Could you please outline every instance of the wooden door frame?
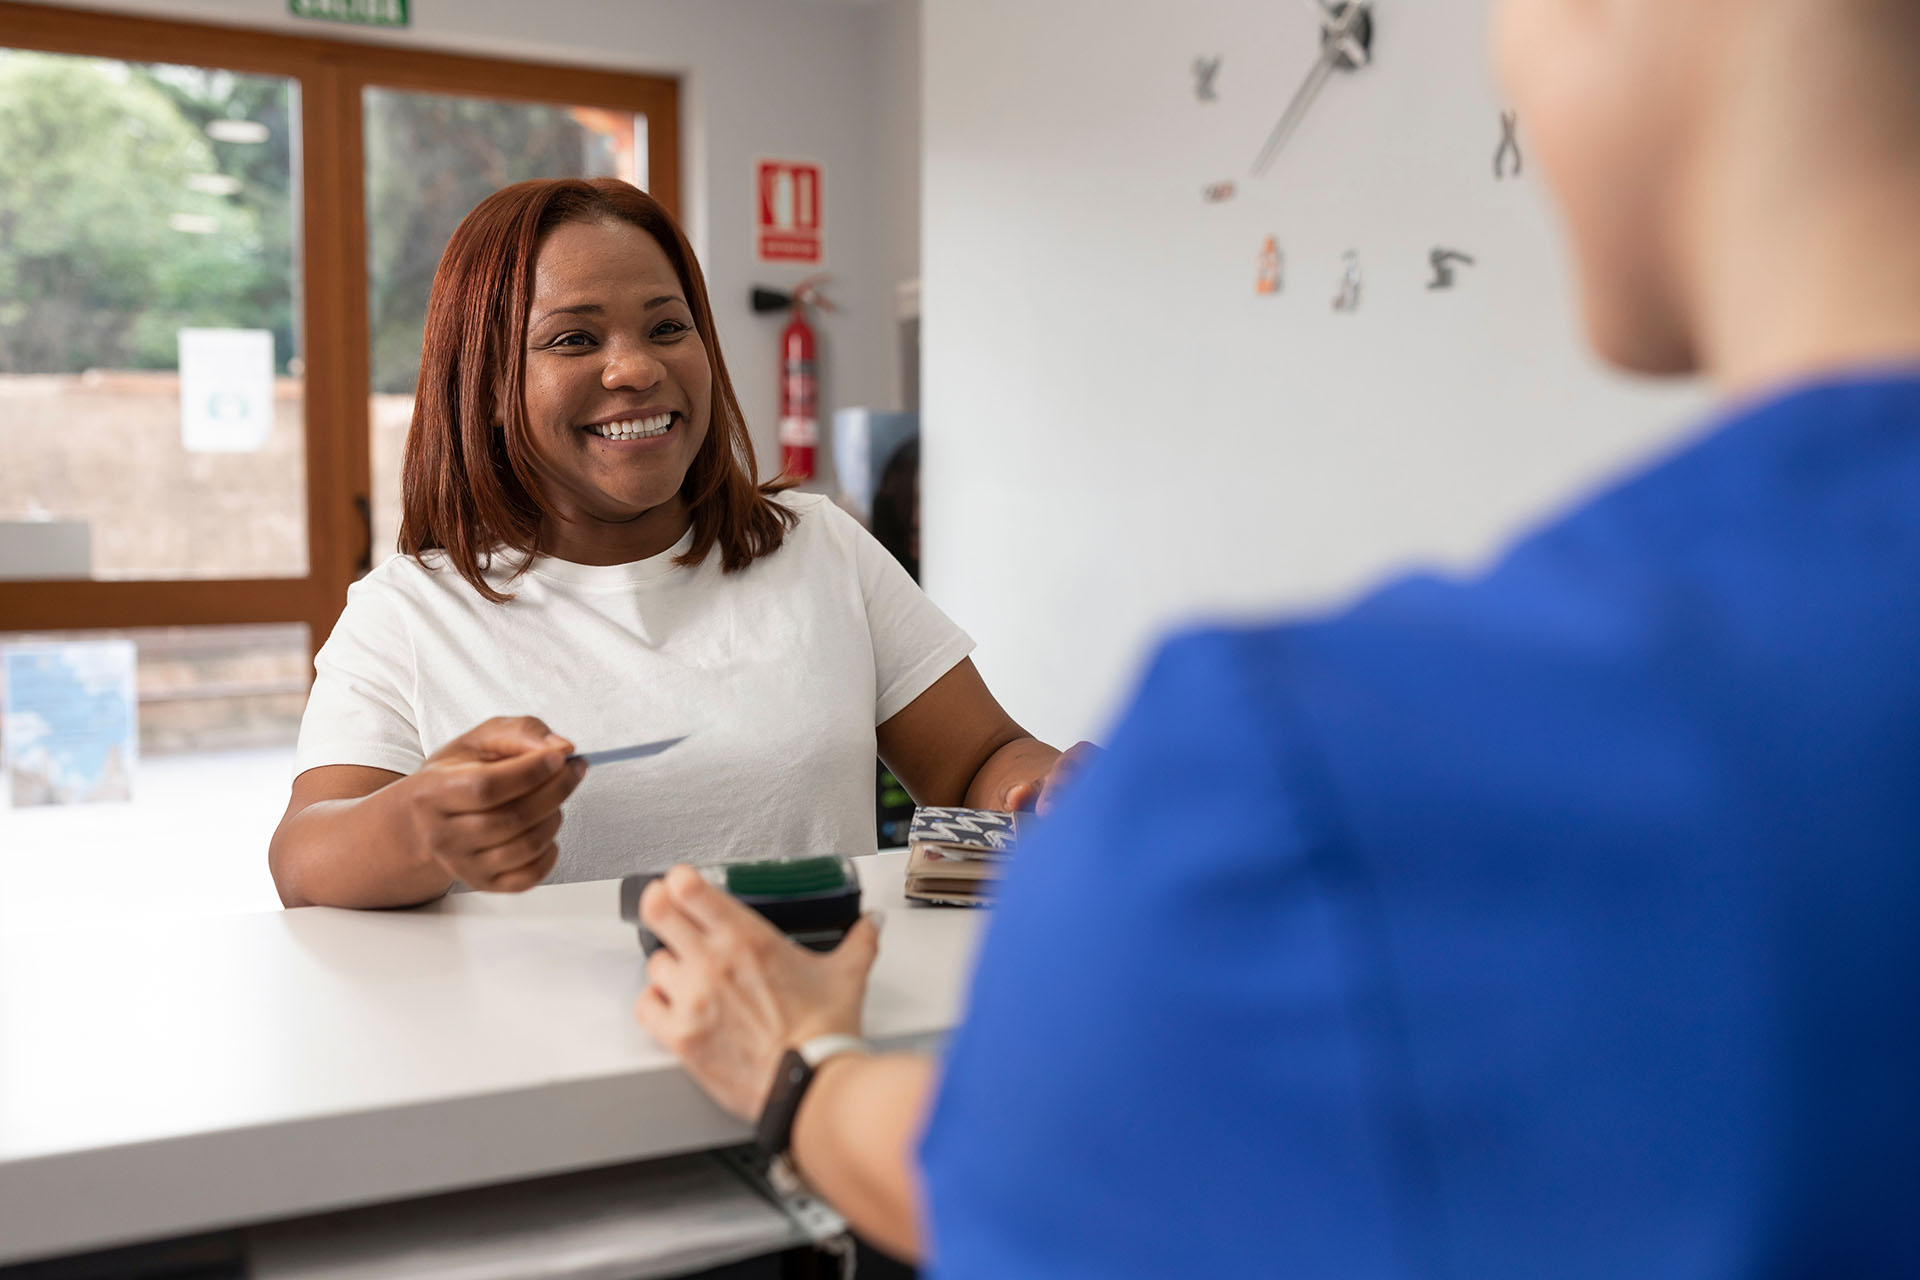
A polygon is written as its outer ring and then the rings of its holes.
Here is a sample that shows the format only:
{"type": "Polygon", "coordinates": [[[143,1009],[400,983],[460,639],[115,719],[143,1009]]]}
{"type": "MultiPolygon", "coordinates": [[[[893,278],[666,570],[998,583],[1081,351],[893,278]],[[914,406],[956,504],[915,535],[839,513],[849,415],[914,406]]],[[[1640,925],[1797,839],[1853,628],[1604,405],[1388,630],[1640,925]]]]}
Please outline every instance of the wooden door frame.
{"type": "Polygon", "coordinates": [[[369,324],[367,305],[362,90],[372,87],[607,108],[644,114],[647,122],[649,192],[679,217],[678,83],[675,79],[559,64],[524,63],[380,44],[81,11],[0,0],[0,43],[6,47],[143,62],[180,63],[292,78],[300,85],[302,319],[309,570],[306,578],[98,581],[89,579],[0,581],[0,629],[23,632],[303,621],[316,651],[338,617],[371,533],[360,507],[371,498],[369,324]]]}

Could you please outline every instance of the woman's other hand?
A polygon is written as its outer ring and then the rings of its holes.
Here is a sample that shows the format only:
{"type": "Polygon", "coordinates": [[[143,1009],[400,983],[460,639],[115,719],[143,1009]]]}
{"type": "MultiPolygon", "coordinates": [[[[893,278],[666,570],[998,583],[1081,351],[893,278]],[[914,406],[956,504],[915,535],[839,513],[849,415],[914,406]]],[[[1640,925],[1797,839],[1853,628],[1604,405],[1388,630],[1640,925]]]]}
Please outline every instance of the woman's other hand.
{"type": "Polygon", "coordinates": [[[827,1033],[859,1034],[867,980],[877,953],[878,924],[872,915],[859,920],[834,952],[819,955],[792,943],[752,910],[683,865],[648,886],[640,903],[641,920],[665,944],[647,962],[648,985],[636,1006],[636,1020],[681,1060],[692,1078],[726,1110],[750,1124],[759,1117],[783,1053],[813,1037],[827,1033]]]}
{"type": "Polygon", "coordinates": [[[565,764],[573,746],[533,717],[491,719],[443,746],[407,779],[406,818],[411,827],[410,842],[418,857],[431,860],[456,880],[478,891],[520,892],[540,884],[551,871],[558,857],[556,837],[561,824],[561,806],[586,773],[585,763],[565,764]]]}
{"type": "Polygon", "coordinates": [[[1064,752],[1059,753],[1042,773],[1027,780],[1015,782],[1007,788],[1005,810],[1015,812],[1031,809],[1043,815],[1051,810],[1063,785],[1098,756],[1100,748],[1088,741],[1080,741],[1064,752]]]}

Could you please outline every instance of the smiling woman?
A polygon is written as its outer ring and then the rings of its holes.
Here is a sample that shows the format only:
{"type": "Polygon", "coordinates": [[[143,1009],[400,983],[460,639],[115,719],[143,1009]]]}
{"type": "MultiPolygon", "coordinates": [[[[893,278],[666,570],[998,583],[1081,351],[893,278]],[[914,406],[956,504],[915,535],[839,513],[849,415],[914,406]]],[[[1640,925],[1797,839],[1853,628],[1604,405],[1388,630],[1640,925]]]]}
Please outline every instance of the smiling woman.
{"type": "Polygon", "coordinates": [[[675,862],[873,850],[872,768],[876,750],[919,802],[1011,809],[1040,801],[1062,755],[1027,735],[996,703],[966,656],[973,645],[862,528],[826,500],[758,481],[749,437],[725,367],[698,261],[665,208],[627,183],[609,179],[521,182],[482,201],[452,237],[434,280],[403,478],[402,552],[358,584],[323,650],[302,728],[292,797],[269,856],[283,902],[382,907],[427,901],[455,885],[518,892],[547,879],[607,878],[675,862]],[[573,750],[671,738],[682,744],[593,779],[573,750]]]}
{"type": "Polygon", "coordinates": [[[504,601],[480,571],[481,556],[500,545],[588,564],[622,564],[671,546],[690,516],[695,529],[689,564],[720,544],[723,568],[735,571],[779,544],[794,515],[768,499],[784,485],[756,485],[751,442],[720,351],[702,274],[685,236],[660,204],[627,183],[605,180],[516,183],[480,203],[451,238],[435,280],[423,349],[419,396],[404,458],[402,550],[413,555],[440,548],[481,595],[504,601]],[[637,424],[665,412],[673,415],[661,444],[641,444],[637,424]],[[435,483],[456,470],[464,484],[435,483]]]}
{"type": "Polygon", "coordinates": [[[676,540],[685,509],[679,487],[709,434],[710,398],[714,382],[703,344],[671,263],[655,240],[627,221],[604,221],[559,225],[544,241],[535,264],[535,285],[526,344],[526,438],[535,473],[556,509],[549,526],[555,554],[584,563],[609,563],[656,554],[676,540]]]}

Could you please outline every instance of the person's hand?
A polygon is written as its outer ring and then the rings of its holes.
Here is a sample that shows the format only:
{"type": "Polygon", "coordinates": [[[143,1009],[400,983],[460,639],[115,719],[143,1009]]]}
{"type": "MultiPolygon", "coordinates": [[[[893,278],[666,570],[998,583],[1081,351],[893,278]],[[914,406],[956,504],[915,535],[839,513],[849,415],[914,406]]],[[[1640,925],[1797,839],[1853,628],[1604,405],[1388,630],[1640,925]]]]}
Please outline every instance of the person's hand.
{"type": "Polygon", "coordinates": [[[1059,755],[1044,774],[1031,780],[1014,784],[1006,792],[1008,812],[1016,812],[1031,809],[1043,815],[1052,809],[1063,784],[1098,756],[1100,748],[1088,741],[1081,741],[1059,755]]]}
{"type": "Polygon", "coordinates": [[[787,939],[755,912],[683,865],[647,886],[640,903],[641,920],[665,944],[647,960],[648,985],[635,1007],[637,1021],[680,1059],[692,1078],[728,1112],[750,1123],[759,1117],[784,1052],[815,1036],[831,1033],[858,1035],[867,980],[878,949],[878,923],[872,915],[860,919],[832,953],[812,953],[787,939]]]}
{"type": "Polygon", "coordinates": [[[537,886],[550,873],[558,857],[556,838],[561,822],[561,806],[585,774],[585,763],[564,764],[573,747],[536,718],[491,719],[446,744],[407,779],[402,819],[409,825],[409,847],[473,890],[516,893],[537,886]]]}

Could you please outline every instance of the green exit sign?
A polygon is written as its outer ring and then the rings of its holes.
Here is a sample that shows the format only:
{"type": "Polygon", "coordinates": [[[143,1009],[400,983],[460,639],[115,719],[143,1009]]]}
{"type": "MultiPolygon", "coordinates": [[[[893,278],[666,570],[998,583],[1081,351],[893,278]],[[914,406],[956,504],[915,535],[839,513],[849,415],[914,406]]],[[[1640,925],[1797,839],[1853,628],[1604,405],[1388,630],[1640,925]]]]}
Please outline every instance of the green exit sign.
{"type": "Polygon", "coordinates": [[[403,27],[408,26],[408,0],[288,0],[290,13],[296,17],[372,26],[403,27]]]}

